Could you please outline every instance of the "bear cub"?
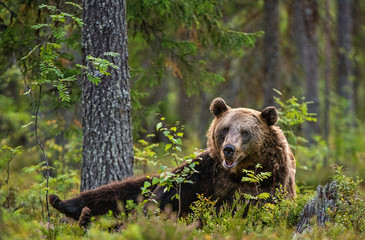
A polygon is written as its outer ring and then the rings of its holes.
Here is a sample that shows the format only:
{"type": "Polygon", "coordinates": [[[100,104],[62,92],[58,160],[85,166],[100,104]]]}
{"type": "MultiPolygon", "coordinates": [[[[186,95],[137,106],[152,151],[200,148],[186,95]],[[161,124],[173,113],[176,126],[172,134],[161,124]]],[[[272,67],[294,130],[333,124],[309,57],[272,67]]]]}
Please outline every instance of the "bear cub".
{"type": "MultiPolygon", "coordinates": [[[[176,198],[170,199],[176,194],[176,190],[172,188],[166,192],[164,186],[155,186],[152,190],[161,210],[168,206],[183,216],[190,212],[190,205],[197,200],[197,194],[203,194],[213,200],[217,200],[217,207],[221,206],[225,202],[232,203],[236,191],[253,195],[257,195],[263,192],[274,194],[276,188],[284,188],[290,198],[295,196],[295,176],[296,166],[294,157],[283,133],[275,124],[278,118],[277,110],[273,107],[267,107],[261,112],[247,108],[230,108],[222,98],[216,98],[211,103],[210,110],[215,117],[211,124],[207,134],[207,149],[193,160],[198,163],[195,168],[197,172],[192,174],[189,178],[193,183],[185,183],[181,184],[180,207],[176,198]],[[259,172],[272,172],[271,177],[262,182],[258,189],[254,184],[240,181],[244,175],[243,169],[253,170],[259,162],[262,167],[259,172]]],[[[104,214],[111,210],[117,215],[119,212],[118,203],[126,204],[127,200],[131,199],[135,201],[141,197],[141,188],[145,181],[152,181],[148,178],[140,177],[112,183],[92,190],[83,192],[77,197],[62,201],[57,195],[50,195],[49,199],[52,206],[60,212],[76,220],[80,220],[80,225],[84,225],[85,219],[89,219],[91,215],[95,216],[104,214]]],[[[186,163],[172,171],[177,173],[183,170],[186,163]]]]}

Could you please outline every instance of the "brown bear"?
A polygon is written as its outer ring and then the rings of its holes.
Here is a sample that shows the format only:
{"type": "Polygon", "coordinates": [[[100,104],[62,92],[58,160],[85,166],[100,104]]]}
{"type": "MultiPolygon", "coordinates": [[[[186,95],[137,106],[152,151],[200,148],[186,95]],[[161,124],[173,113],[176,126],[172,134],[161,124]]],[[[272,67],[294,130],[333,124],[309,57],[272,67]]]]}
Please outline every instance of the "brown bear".
{"type": "MultiPolygon", "coordinates": [[[[217,200],[217,206],[221,206],[224,202],[231,203],[236,191],[253,195],[265,192],[273,194],[276,189],[281,187],[286,190],[289,197],[295,196],[295,160],[283,132],[275,124],[278,118],[277,110],[273,107],[267,107],[261,112],[246,108],[230,108],[222,98],[216,98],[211,102],[210,111],[214,114],[215,118],[211,124],[207,134],[207,149],[193,160],[198,163],[195,167],[196,172],[189,177],[192,183],[182,183],[180,191],[180,207],[177,198],[172,199],[177,190],[173,188],[166,192],[164,186],[156,186],[152,189],[161,210],[170,205],[172,209],[183,216],[190,212],[190,205],[197,200],[197,194],[203,194],[213,200],[217,200]],[[243,169],[253,170],[258,163],[262,165],[261,172],[272,172],[271,177],[260,183],[259,187],[254,184],[241,181],[244,174],[243,169]]],[[[137,200],[141,193],[141,188],[145,181],[151,181],[148,177],[128,179],[124,181],[112,183],[93,190],[85,191],[75,198],[62,201],[55,195],[51,195],[49,199],[52,206],[65,215],[78,220],[81,213],[94,216],[104,214],[111,210],[115,213],[119,213],[118,202],[125,204],[128,199],[137,200]]],[[[173,172],[181,172],[187,164],[185,164],[173,170],[173,172]]]]}

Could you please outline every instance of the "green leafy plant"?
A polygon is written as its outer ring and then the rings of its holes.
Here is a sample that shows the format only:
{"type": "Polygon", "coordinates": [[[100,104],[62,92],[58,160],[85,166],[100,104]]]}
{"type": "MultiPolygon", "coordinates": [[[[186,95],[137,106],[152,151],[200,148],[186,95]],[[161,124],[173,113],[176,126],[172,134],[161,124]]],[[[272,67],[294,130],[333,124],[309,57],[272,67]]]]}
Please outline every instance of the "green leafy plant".
{"type": "MultiPolygon", "coordinates": [[[[40,86],[40,95],[45,94],[41,90],[43,85],[49,85],[53,88],[56,88],[59,94],[61,101],[70,101],[70,96],[67,90],[67,83],[75,81],[78,74],[67,76],[60,70],[58,61],[60,56],[59,50],[62,46],[62,40],[66,35],[66,20],[70,19],[76,22],[81,28],[82,24],[82,20],[74,15],[62,11],[54,6],[53,6],[43,4],[38,7],[41,9],[47,9],[51,14],[49,15],[50,23],[43,23],[32,26],[34,30],[38,30],[44,29],[46,37],[44,42],[35,46],[35,47],[25,56],[20,60],[25,60],[38,51],[39,57],[39,75],[35,81],[30,86],[29,90],[24,94],[29,94],[36,86],[40,86]]],[[[67,3],[73,6],[78,4],[71,3],[67,3]]],[[[49,88],[46,92],[50,90],[49,88]]]]}
{"type": "Polygon", "coordinates": [[[365,220],[363,216],[365,215],[365,195],[361,192],[360,188],[360,184],[363,180],[358,177],[355,179],[344,174],[342,167],[335,165],[334,166],[335,175],[331,178],[337,182],[338,191],[338,195],[336,205],[337,207],[336,212],[331,213],[334,219],[334,223],[341,226],[345,229],[350,229],[354,231],[359,234],[365,234],[365,220]]]}
{"type": "Polygon", "coordinates": [[[193,154],[188,156],[180,157],[176,152],[181,152],[182,141],[183,133],[184,126],[180,126],[180,122],[176,122],[175,126],[171,127],[165,127],[167,124],[164,123],[165,119],[164,117],[160,117],[161,122],[157,123],[156,128],[156,132],[161,132],[168,140],[164,147],[164,151],[166,152],[166,156],[171,157],[176,166],[180,166],[184,163],[188,163],[183,168],[172,172],[171,169],[164,165],[161,165],[158,172],[159,176],[152,178],[151,182],[146,181],[141,189],[143,195],[148,196],[148,199],[144,202],[150,201],[154,201],[154,194],[150,189],[152,185],[157,185],[165,187],[164,191],[170,191],[172,188],[176,190],[176,194],[171,199],[177,198],[179,205],[179,209],[176,216],[180,216],[181,201],[180,197],[181,193],[181,184],[186,183],[193,183],[189,178],[192,174],[196,173],[195,167],[199,162],[193,161],[196,156],[197,155],[193,154]]]}
{"type": "MultiPolygon", "coordinates": [[[[280,116],[278,122],[287,138],[289,144],[291,148],[295,150],[295,149],[298,144],[298,140],[306,142],[305,138],[297,137],[293,130],[293,126],[296,126],[305,122],[306,121],[310,121],[315,122],[317,121],[315,113],[308,113],[308,104],[311,104],[311,102],[304,102],[302,98],[302,103],[299,103],[297,98],[293,96],[285,101],[280,99],[280,97],[274,97],[275,103],[279,105],[278,112],[280,116]]],[[[284,95],[279,91],[275,89],[273,90],[280,96],[284,95]]]]}
{"type": "MultiPolygon", "coordinates": [[[[42,4],[38,9],[43,9],[49,12],[48,19],[48,23],[41,23],[33,26],[32,28],[40,33],[41,36],[45,36],[42,43],[37,45],[25,56],[21,60],[25,60],[35,55],[35,60],[38,64],[39,71],[37,73],[34,81],[30,82],[29,90],[24,95],[31,94],[34,89],[38,86],[38,95],[36,99],[36,108],[34,116],[34,125],[36,141],[42,153],[42,161],[46,168],[42,170],[46,181],[45,185],[40,184],[38,190],[40,190],[42,185],[45,191],[46,205],[48,216],[48,222],[50,221],[50,217],[48,200],[48,196],[50,176],[50,166],[44,146],[39,136],[39,111],[41,106],[42,98],[48,93],[55,91],[58,93],[61,102],[69,102],[71,98],[69,92],[70,83],[75,81],[80,74],[86,73],[91,82],[98,84],[101,80],[101,76],[110,74],[108,71],[108,67],[119,68],[107,60],[102,58],[89,56],[87,57],[93,70],[81,65],[75,65],[83,70],[72,74],[67,73],[62,70],[61,57],[60,51],[64,45],[65,39],[67,38],[66,33],[71,21],[75,22],[81,28],[83,24],[81,19],[72,14],[64,12],[54,6],[42,4]]],[[[118,53],[107,52],[103,55],[113,57],[118,56],[118,53]]],[[[82,9],[76,3],[66,2],[68,5],[82,9]]]]}
{"type": "Polygon", "coordinates": [[[250,195],[251,194],[242,193],[244,197],[248,200],[267,200],[270,196],[270,194],[266,192],[260,193],[259,192],[260,183],[269,178],[272,174],[271,172],[263,172],[257,173],[258,169],[262,168],[262,165],[258,163],[257,165],[256,165],[254,170],[250,170],[244,169],[241,171],[246,174],[245,175],[241,180],[243,182],[251,183],[255,185],[256,192],[256,196],[250,195]]]}
{"type": "MultiPolygon", "coordinates": [[[[94,71],[91,71],[86,67],[79,65],[82,69],[86,70],[87,74],[87,77],[93,84],[98,85],[101,81],[101,75],[108,76],[111,74],[107,70],[111,67],[115,69],[119,69],[120,68],[106,59],[101,58],[97,57],[94,57],[90,55],[86,57],[89,62],[90,62],[93,67],[93,68],[97,70],[97,73],[91,73],[94,71]]],[[[109,56],[114,57],[119,56],[119,53],[110,52],[106,52],[105,54],[104,52],[104,56],[109,56]]]]}

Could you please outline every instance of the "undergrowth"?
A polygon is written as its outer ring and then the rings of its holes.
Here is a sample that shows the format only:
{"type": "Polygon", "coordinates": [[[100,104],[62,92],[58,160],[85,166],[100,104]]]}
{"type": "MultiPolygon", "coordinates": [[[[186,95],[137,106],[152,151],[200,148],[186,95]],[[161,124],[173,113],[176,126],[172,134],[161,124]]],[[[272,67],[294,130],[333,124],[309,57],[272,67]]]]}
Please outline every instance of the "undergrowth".
{"type": "Polygon", "coordinates": [[[301,234],[295,234],[295,228],[305,204],[313,197],[315,193],[298,194],[297,198],[291,199],[286,197],[285,192],[278,190],[273,198],[272,203],[268,203],[258,206],[250,205],[247,213],[247,202],[242,200],[241,194],[237,193],[232,206],[225,205],[217,209],[216,202],[203,195],[199,195],[197,201],[191,205],[192,213],[184,218],[176,219],[176,214],[162,213],[144,214],[143,206],[130,202],[125,208],[134,209],[127,214],[123,213],[116,218],[111,214],[95,219],[87,231],[81,228],[74,222],[64,221],[63,216],[57,212],[52,210],[50,224],[42,216],[42,209],[36,206],[24,205],[24,196],[30,193],[28,189],[18,189],[15,193],[11,202],[5,203],[9,193],[5,184],[1,186],[0,195],[0,226],[1,234],[0,239],[161,239],[294,239],[353,239],[361,239],[365,234],[365,223],[364,219],[365,211],[364,195],[359,188],[361,180],[352,178],[345,175],[340,167],[336,167],[332,179],[337,181],[339,194],[336,211],[329,212],[331,221],[324,227],[320,228],[315,225],[315,219],[313,219],[313,228],[301,234]]]}

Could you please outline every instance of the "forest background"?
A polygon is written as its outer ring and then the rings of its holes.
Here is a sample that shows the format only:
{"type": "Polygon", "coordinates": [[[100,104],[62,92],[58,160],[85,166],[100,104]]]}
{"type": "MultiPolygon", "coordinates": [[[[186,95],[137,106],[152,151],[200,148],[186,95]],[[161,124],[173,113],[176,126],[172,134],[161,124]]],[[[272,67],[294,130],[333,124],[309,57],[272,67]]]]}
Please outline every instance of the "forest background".
{"type": "MultiPolygon", "coordinates": [[[[286,133],[297,160],[297,183],[299,193],[314,190],[318,184],[326,183],[332,173],[331,164],[341,165],[349,175],[365,178],[365,131],[364,127],[365,109],[362,104],[365,99],[364,63],[365,59],[365,3],[359,0],[347,1],[284,0],[280,1],[204,1],[199,2],[179,0],[170,4],[166,1],[127,1],[128,44],[132,109],[133,136],[135,145],[135,174],[148,173],[155,170],[148,162],[155,156],[138,156],[145,143],[142,139],[154,143],[165,141],[161,133],[152,138],[146,136],[156,132],[156,125],[160,120],[156,113],[166,117],[166,122],[173,126],[178,121],[184,125],[183,153],[189,153],[205,147],[207,130],[212,119],[209,109],[209,104],[213,98],[220,96],[232,107],[246,107],[260,110],[269,105],[276,105],[281,111],[283,119],[290,119],[295,112],[284,112],[290,106],[301,110],[315,113],[316,120],[297,125],[283,121],[279,123],[286,133]],[[184,6],[184,11],[179,11],[175,6],[184,6]],[[243,37],[240,32],[253,34],[243,37]]],[[[38,7],[43,3],[54,6],[63,11],[81,17],[81,9],[64,1],[18,1],[0,1],[0,140],[1,152],[0,161],[1,181],[0,185],[6,194],[1,200],[2,208],[19,207],[19,202],[26,200],[32,203],[34,208],[44,208],[44,201],[38,198],[43,179],[37,173],[43,173],[43,162],[34,131],[34,114],[37,108],[37,91],[32,89],[39,70],[39,60],[35,55],[22,60],[35,46],[45,41],[48,36],[41,28],[36,29],[32,26],[49,22],[50,10],[38,7]],[[32,189],[31,194],[20,199],[16,195],[25,189],[32,189]]],[[[59,92],[53,87],[44,95],[40,106],[38,130],[48,159],[52,167],[51,174],[63,187],[57,186],[68,197],[78,192],[82,157],[81,94],[81,77],[77,76],[75,80],[66,84],[69,95],[68,101],[61,101],[59,92]]],[[[81,28],[76,21],[66,20],[65,36],[61,39],[57,67],[68,76],[77,75],[80,70],[75,64],[82,64],[81,47],[81,28]]],[[[163,149],[154,150],[162,155],[163,149]]]]}

